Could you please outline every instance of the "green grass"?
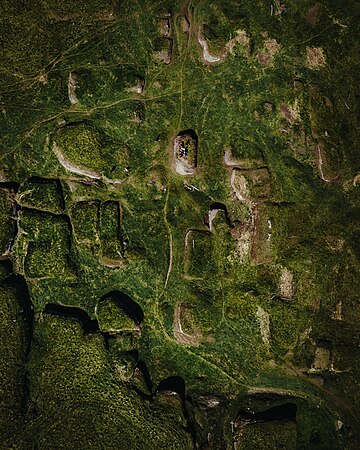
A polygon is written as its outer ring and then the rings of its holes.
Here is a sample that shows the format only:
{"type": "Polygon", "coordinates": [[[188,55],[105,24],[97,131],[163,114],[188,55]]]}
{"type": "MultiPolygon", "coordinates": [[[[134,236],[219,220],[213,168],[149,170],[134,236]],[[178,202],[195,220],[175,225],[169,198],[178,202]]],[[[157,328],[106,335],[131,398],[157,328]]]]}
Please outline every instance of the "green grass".
{"type": "Polygon", "coordinates": [[[27,250],[24,265],[25,274],[31,278],[39,278],[46,277],[55,278],[60,277],[66,279],[75,277],[70,262],[70,234],[68,222],[64,217],[58,217],[43,213],[28,211],[22,215],[20,227],[25,231],[24,240],[27,250]]]}
{"type": "MultiPolygon", "coordinates": [[[[189,435],[178,427],[164,405],[153,406],[148,402],[141,400],[121,379],[116,371],[116,367],[112,367],[100,335],[91,335],[84,337],[79,325],[71,319],[64,319],[44,316],[43,322],[35,327],[35,338],[39,345],[33,345],[30,366],[34,374],[41,375],[32,386],[32,395],[37,397],[37,417],[28,425],[35,434],[38,448],[48,448],[52,446],[67,449],[70,441],[80,448],[96,448],[100,446],[123,449],[130,448],[139,449],[148,446],[155,448],[187,449],[191,447],[189,435]],[[52,343],[47,349],[40,344],[45,341],[52,343]],[[59,368],[55,372],[52,367],[59,368]]],[[[121,359],[115,363],[121,364],[121,359]]]]}
{"type": "Polygon", "coordinates": [[[28,339],[25,320],[19,297],[19,293],[15,287],[3,282],[0,287],[0,297],[1,301],[0,316],[1,323],[0,340],[1,349],[0,384],[0,444],[2,448],[22,448],[24,435],[23,430],[25,418],[25,410],[24,406],[26,403],[25,384],[25,367],[26,351],[28,339]]]}
{"type": "Polygon", "coordinates": [[[244,432],[244,436],[239,439],[240,443],[239,448],[244,449],[252,448],[263,449],[289,449],[296,450],[296,424],[288,422],[283,423],[275,421],[276,422],[271,422],[247,426],[244,432]]]}
{"type": "MultiPolygon", "coordinates": [[[[19,215],[19,232],[10,254],[15,270],[25,274],[35,310],[40,314],[48,302],[82,307],[93,319],[100,298],[116,289],[127,293],[145,312],[140,336],[117,335],[106,350],[100,334],[85,335],[73,320],[48,317],[37,321],[29,366],[31,395],[26,424],[29,439],[24,448],[69,448],[69,442],[81,448],[192,448],[178,407],[161,400],[147,404],[123,382],[131,376],[136,357],[125,352],[136,349],[148,367],[154,386],[167,376],[182,376],[194,406],[187,406],[197,428],[199,445],[205,445],[211,432],[210,446],[217,450],[233,444],[229,424],[249,387],[292,389],[321,407],[319,448],[356,447],[358,423],[348,411],[349,405],[358,406],[356,364],[360,310],[358,304],[359,237],[358,214],[360,198],[352,180],[359,173],[358,88],[359,5],[353,0],[320,2],[314,26],[307,19],[314,2],[289,0],[280,15],[275,2],[224,0],[220,2],[144,1],[107,2],[83,1],[67,4],[62,1],[4,2],[0,12],[0,42],[3,53],[0,65],[0,178],[19,183],[18,200],[20,211],[14,211],[8,186],[0,189],[0,253],[8,251],[15,229],[14,216],[19,215]],[[242,170],[259,213],[257,236],[245,258],[237,256],[237,233],[252,226],[250,209],[236,198],[230,183],[231,168],[225,167],[223,154],[227,148],[251,170],[242,170]],[[198,136],[196,173],[186,178],[173,172],[173,138],[189,128],[198,136]],[[305,372],[313,363],[314,349],[321,340],[331,341],[335,369],[346,371],[325,374],[323,387],[314,388],[305,372]],[[249,39],[249,52],[240,43],[218,64],[204,65],[196,31],[201,24],[211,53],[221,54],[240,28],[249,39]],[[183,320],[184,331],[202,335],[198,346],[188,347],[176,341],[173,330],[175,309],[180,302],[189,310],[183,320]],[[289,304],[277,299],[279,275],[284,266],[294,273],[295,295],[289,304]],[[156,52],[169,49],[170,41],[159,34],[159,19],[170,17],[173,58],[168,65],[156,59],[156,52]],[[327,64],[319,71],[306,66],[306,47],[323,47],[327,64]],[[260,65],[258,57],[268,39],[275,39],[281,46],[271,67],[260,65]],[[65,169],[54,154],[54,143],[70,164],[99,173],[98,182],[65,169]],[[256,315],[259,306],[270,315],[270,348],[265,347],[256,315]],[[209,208],[216,201],[227,205],[228,221],[220,213],[214,221],[211,235],[206,224],[209,208]],[[207,395],[219,396],[224,407],[209,411],[199,406],[198,397],[207,395]],[[76,74],[76,95],[80,102],[72,106],[68,97],[69,72],[76,74]],[[299,117],[292,123],[283,116],[282,105],[299,110],[299,117]],[[333,182],[321,181],[317,144],[323,148],[323,174],[333,182]],[[339,416],[346,425],[334,438],[331,425],[339,416]],[[183,13],[190,19],[192,33],[183,32],[183,13]],[[334,313],[341,300],[343,321],[334,320],[334,313]],[[131,89],[144,81],[142,94],[131,89]],[[272,223],[270,245],[267,239],[270,219],[272,223]],[[354,435],[346,442],[349,427],[354,435]]],[[[268,424],[247,430],[243,446],[294,446],[294,426],[268,424]]],[[[100,328],[104,331],[129,329],[132,323],[111,303],[98,305],[100,328]]],[[[310,448],[316,408],[300,410],[297,432],[297,448],[310,448]]],[[[5,309],[3,345],[21,356],[18,328],[12,340],[7,338],[10,313],[5,309]]],[[[6,385],[15,386],[21,365],[6,369],[6,385]]],[[[10,387],[6,404],[18,395],[10,387]]],[[[9,426],[9,435],[20,426],[15,420],[9,426]]],[[[144,379],[132,382],[145,392],[144,379]]],[[[10,269],[2,263],[2,278],[6,278],[10,269]]],[[[0,413],[5,430],[10,418],[0,413]]]]}
{"type": "Polygon", "coordinates": [[[119,306],[114,300],[108,299],[100,302],[97,308],[97,317],[99,322],[100,330],[106,332],[114,332],[131,331],[135,329],[136,325],[134,322],[119,306]]]}
{"type": "Polygon", "coordinates": [[[18,202],[23,206],[40,210],[42,210],[54,213],[60,213],[63,211],[64,203],[61,186],[57,180],[35,179],[30,179],[22,185],[18,192],[18,202]]]}

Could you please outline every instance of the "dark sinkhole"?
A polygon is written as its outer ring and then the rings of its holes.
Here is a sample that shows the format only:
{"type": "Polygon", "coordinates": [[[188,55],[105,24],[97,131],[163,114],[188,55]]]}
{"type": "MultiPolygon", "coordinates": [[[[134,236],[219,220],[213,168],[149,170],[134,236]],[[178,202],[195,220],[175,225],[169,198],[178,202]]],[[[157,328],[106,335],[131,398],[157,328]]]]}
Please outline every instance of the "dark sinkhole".
{"type": "Polygon", "coordinates": [[[157,391],[172,391],[177,393],[183,400],[185,397],[185,384],[184,379],[178,376],[172,376],[165,379],[160,382],[157,388],[157,391]]]}

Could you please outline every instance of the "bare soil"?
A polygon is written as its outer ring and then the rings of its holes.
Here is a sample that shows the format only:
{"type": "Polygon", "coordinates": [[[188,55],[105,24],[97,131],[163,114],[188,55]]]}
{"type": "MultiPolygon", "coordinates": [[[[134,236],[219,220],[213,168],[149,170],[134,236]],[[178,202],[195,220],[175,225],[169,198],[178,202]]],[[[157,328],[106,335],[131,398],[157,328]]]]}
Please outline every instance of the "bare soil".
{"type": "Polygon", "coordinates": [[[244,47],[246,55],[249,56],[250,54],[250,40],[245,31],[243,30],[237,30],[235,37],[230,40],[226,43],[225,47],[222,53],[218,55],[210,54],[208,44],[203,36],[202,31],[201,25],[198,30],[198,41],[204,51],[202,57],[205,63],[212,64],[220,62],[228,56],[228,54],[233,52],[235,46],[238,44],[242,45],[244,47]]]}
{"type": "Polygon", "coordinates": [[[173,149],[175,161],[175,170],[178,174],[183,175],[190,175],[194,174],[196,167],[197,148],[197,144],[195,140],[189,135],[182,135],[176,137],[174,141],[174,145],[173,149]]]}
{"type": "Polygon", "coordinates": [[[296,104],[292,106],[281,103],[280,105],[280,109],[281,113],[286,120],[290,123],[294,123],[295,122],[300,118],[300,114],[298,106],[296,104]]]}
{"type": "Polygon", "coordinates": [[[307,66],[310,68],[314,69],[318,69],[326,65],[326,59],[322,48],[320,47],[307,47],[306,62],[307,66]]]}
{"type": "Polygon", "coordinates": [[[264,43],[264,47],[263,51],[259,52],[257,55],[258,60],[261,65],[267,66],[267,67],[272,65],[274,60],[275,54],[280,50],[281,46],[275,39],[267,39],[264,43]]]}

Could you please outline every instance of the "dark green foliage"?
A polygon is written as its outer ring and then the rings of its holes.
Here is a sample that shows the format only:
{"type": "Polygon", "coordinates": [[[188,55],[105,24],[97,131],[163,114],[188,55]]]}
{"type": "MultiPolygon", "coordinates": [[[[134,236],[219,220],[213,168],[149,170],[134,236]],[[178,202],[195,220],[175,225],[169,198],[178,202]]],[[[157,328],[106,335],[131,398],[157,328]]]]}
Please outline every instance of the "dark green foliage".
{"type": "Polygon", "coordinates": [[[0,285],[0,319],[1,323],[0,332],[1,361],[0,370],[0,447],[5,449],[14,447],[18,448],[22,448],[22,441],[24,437],[25,406],[26,402],[25,385],[25,362],[27,345],[28,345],[24,311],[21,305],[20,293],[15,287],[5,282],[0,285]]]}
{"type": "Polygon", "coordinates": [[[357,373],[360,310],[359,303],[359,100],[358,89],[359,5],[355,0],[307,1],[232,0],[187,2],[179,1],[121,1],[3,0],[0,13],[0,130],[0,254],[11,261],[0,261],[2,308],[2,346],[0,434],[4,448],[185,449],[193,446],[185,427],[192,422],[198,448],[230,449],[239,433],[237,448],[359,448],[357,373]],[[264,422],[230,429],[244,398],[251,399],[256,390],[267,397],[258,409],[270,408],[288,395],[299,405],[296,421],[264,422]],[[12,270],[24,274],[36,314],[31,354],[27,367],[30,390],[28,401],[23,396],[26,342],[25,323],[18,301],[19,293],[8,284],[12,270]],[[194,130],[197,139],[195,174],[186,177],[174,172],[174,140],[182,130],[194,130]],[[87,333],[71,318],[55,317],[42,313],[47,303],[77,306],[99,321],[100,332],[87,333]],[[145,313],[140,326],[112,301],[99,301],[111,291],[127,292],[145,313]],[[166,377],[182,377],[185,382],[185,399],[153,391],[166,377]],[[315,351],[323,345],[329,350],[329,365],[314,372],[315,351]],[[285,270],[293,277],[294,289],[290,297],[282,296],[281,277],[285,270]],[[207,42],[209,55],[221,58],[215,63],[205,61],[199,32],[207,42]],[[223,205],[210,224],[209,208],[223,205]],[[165,34],[160,21],[169,19],[170,29],[165,34]]]}
{"type": "Polygon", "coordinates": [[[116,261],[122,258],[124,252],[123,247],[123,239],[121,235],[121,214],[120,205],[116,202],[106,202],[101,205],[100,210],[100,234],[102,254],[103,258],[116,261]]]}
{"type": "Polygon", "coordinates": [[[17,200],[22,206],[55,213],[59,213],[63,212],[64,206],[64,202],[61,185],[58,180],[51,180],[36,178],[29,180],[22,185],[18,192],[17,200]]]}
{"type": "Polygon", "coordinates": [[[35,328],[35,344],[32,351],[30,366],[38,381],[32,385],[32,393],[37,399],[37,409],[38,417],[28,424],[36,437],[34,441],[38,448],[47,448],[55,446],[60,449],[69,449],[69,442],[81,449],[94,448],[141,449],[145,447],[171,449],[184,449],[191,448],[190,439],[186,432],[176,427],[176,422],[166,413],[167,407],[160,405],[155,409],[149,402],[144,402],[126,386],[119,374],[111,366],[100,335],[91,335],[84,339],[79,325],[71,319],[44,316],[43,322],[35,328]],[[42,346],[40,342],[52,342],[48,348],[42,346]],[[51,370],[55,366],[57,370],[51,370]]]}
{"type": "Polygon", "coordinates": [[[24,263],[24,272],[31,278],[39,278],[48,277],[53,278],[62,277],[66,279],[74,276],[72,268],[70,264],[70,234],[69,223],[65,217],[57,217],[49,214],[29,211],[22,214],[20,225],[25,234],[21,244],[26,246],[27,250],[24,263]]]}
{"type": "Polygon", "coordinates": [[[15,233],[15,227],[14,214],[15,210],[14,208],[14,204],[11,198],[15,195],[9,190],[7,189],[0,189],[0,220],[1,224],[0,233],[0,255],[6,254],[10,249],[11,243],[14,237],[15,233]]]}

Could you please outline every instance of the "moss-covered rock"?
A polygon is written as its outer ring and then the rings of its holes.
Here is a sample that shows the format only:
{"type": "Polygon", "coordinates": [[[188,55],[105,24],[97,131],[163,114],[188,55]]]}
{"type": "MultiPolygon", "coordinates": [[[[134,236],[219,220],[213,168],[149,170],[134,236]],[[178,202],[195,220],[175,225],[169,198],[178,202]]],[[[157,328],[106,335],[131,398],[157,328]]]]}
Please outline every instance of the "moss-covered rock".
{"type": "MultiPolygon", "coordinates": [[[[187,2],[182,0],[102,2],[80,0],[69,4],[62,0],[38,1],[3,0],[0,11],[0,84],[1,88],[0,141],[0,279],[8,296],[14,277],[24,275],[37,316],[28,369],[31,402],[23,405],[23,423],[0,411],[0,423],[10,431],[3,448],[192,448],[232,449],[236,433],[243,434],[237,445],[300,448],[359,448],[359,378],[356,366],[359,356],[359,175],[358,90],[359,4],[354,0],[324,2],[302,1],[234,0],[187,2]],[[293,419],[247,423],[243,430],[235,427],[240,402],[256,414],[276,406],[287,396],[297,407],[295,433],[293,419]],[[182,378],[186,387],[181,398],[153,395],[164,379],[182,378]],[[81,315],[94,327],[81,327],[68,311],[81,315]],[[24,446],[16,439],[27,429],[24,446]],[[254,393],[264,396],[255,406],[254,393]]],[[[13,390],[24,365],[20,322],[14,323],[12,340],[4,335],[1,346],[17,357],[4,359],[4,400],[10,411],[17,411],[18,399],[13,390]]],[[[13,300],[3,300],[5,333],[10,337],[13,300]]]]}
{"type": "Polygon", "coordinates": [[[1,323],[0,332],[1,361],[0,368],[0,440],[1,447],[6,448],[16,447],[17,448],[23,448],[24,442],[24,429],[26,413],[26,382],[25,373],[26,369],[25,364],[28,345],[28,335],[24,309],[23,308],[19,297],[21,294],[17,288],[10,284],[4,283],[0,285],[0,319],[1,323]]]}

